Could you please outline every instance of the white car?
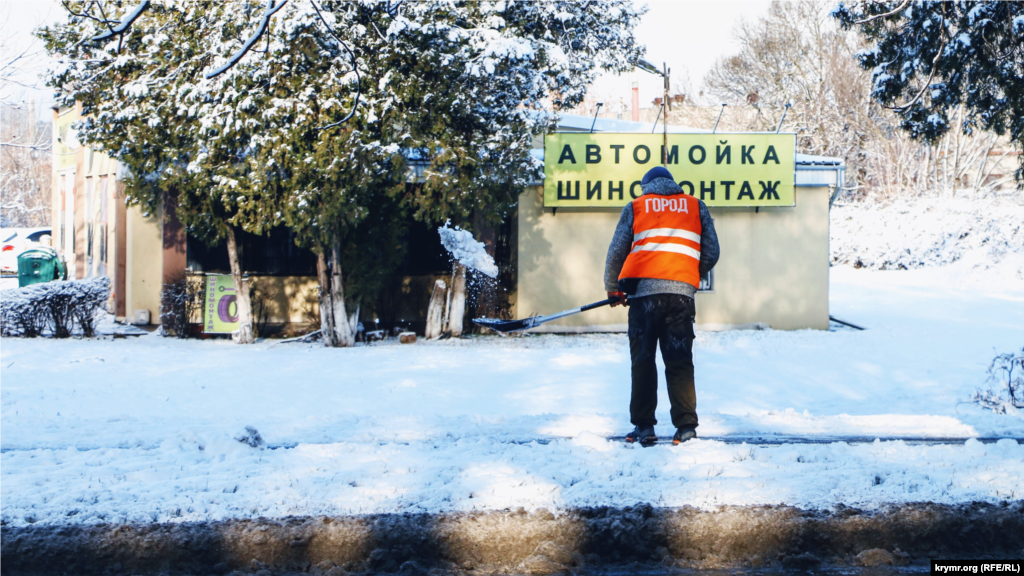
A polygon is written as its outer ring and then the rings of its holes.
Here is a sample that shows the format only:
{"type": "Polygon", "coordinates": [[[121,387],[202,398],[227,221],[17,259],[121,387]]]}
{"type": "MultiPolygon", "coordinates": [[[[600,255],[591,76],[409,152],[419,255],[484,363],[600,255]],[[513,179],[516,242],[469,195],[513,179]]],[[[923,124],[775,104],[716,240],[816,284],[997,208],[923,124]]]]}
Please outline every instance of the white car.
{"type": "Polygon", "coordinates": [[[26,250],[43,244],[43,236],[51,237],[51,228],[8,228],[0,230],[0,248],[0,270],[4,274],[17,274],[17,256],[26,250]]]}

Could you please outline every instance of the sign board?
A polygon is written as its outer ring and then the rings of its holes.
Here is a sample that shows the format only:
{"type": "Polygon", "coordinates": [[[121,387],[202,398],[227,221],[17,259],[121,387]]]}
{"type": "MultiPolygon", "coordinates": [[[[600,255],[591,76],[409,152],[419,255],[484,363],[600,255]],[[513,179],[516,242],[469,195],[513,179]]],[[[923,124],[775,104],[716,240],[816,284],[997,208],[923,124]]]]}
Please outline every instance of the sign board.
{"type": "Polygon", "coordinates": [[[211,334],[224,334],[236,332],[239,328],[239,322],[236,292],[231,275],[206,275],[206,294],[204,302],[204,332],[211,334]]]}
{"type": "MultiPolygon", "coordinates": [[[[668,134],[668,167],[685,193],[700,197],[708,206],[795,206],[795,135],[762,133],[729,134],[668,134]]],[[[563,133],[547,134],[545,144],[544,206],[549,207],[620,207],[641,195],[640,181],[648,170],[661,164],[663,149],[663,134],[613,133],[563,133]]]]}

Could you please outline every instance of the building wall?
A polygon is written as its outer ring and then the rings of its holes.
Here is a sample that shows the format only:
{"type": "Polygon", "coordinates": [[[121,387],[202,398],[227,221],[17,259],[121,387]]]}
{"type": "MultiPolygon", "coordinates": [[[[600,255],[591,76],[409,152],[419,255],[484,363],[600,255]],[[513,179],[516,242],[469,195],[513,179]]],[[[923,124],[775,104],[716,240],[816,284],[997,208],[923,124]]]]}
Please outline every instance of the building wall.
{"type": "Polygon", "coordinates": [[[254,283],[257,298],[253,300],[254,315],[259,313],[257,300],[261,299],[266,307],[267,321],[271,323],[306,323],[318,317],[319,287],[318,279],[314,276],[250,276],[250,283],[254,283]]]}
{"type": "Polygon", "coordinates": [[[163,277],[163,237],[161,221],[163,212],[145,216],[139,206],[131,206],[126,209],[126,294],[125,311],[127,318],[134,319],[135,310],[150,310],[151,322],[159,324],[160,299],[163,277]]]}
{"type": "MultiPolygon", "coordinates": [[[[549,314],[607,298],[603,280],[603,269],[609,243],[620,214],[619,209],[558,209],[556,213],[543,207],[543,192],[541,186],[530,187],[521,195],[518,210],[517,251],[518,264],[517,287],[513,307],[514,317],[549,314]]],[[[549,330],[556,326],[559,331],[624,331],[628,320],[623,307],[605,307],[543,325],[542,329],[549,330]]]]}
{"type": "Polygon", "coordinates": [[[114,301],[114,313],[117,319],[123,321],[127,315],[127,300],[126,296],[127,286],[127,214],[126,199],[123,181],[117,180],[114,185],[115,190],[114,205],[114,216],[112,250],[112,261],[114,265],[114,273],[112,282],[114,301]]]}
{"type": "MultiPolygon", "coordinates": [[[[711,208],[722,249],[721,259],[714,272],[714,292],[697,294],[697,324],[712,329],[762,323],[777,329],[828,328],[828,187],[800,187],[796,189],[796,207],[777,208],[711,208]]],[[[518,212],[518,283],[513,309],[515,317],[552,313],[606,298],[603,282],[605,255],[621,210],[615,209],[560,209],[556,212],[543,208],[542,188],[532,186],[521,196],[518,212]]],[[[624,331],[627,323],[626,309],[605,307],[547,324],[534,331],[624,331]]]]}
{"type": "Polygon", "coordinates": [[[54,111],[53,150],[54,160],[53,164],[54,176],[52,187],[52,231],[53,244],[68,265],[69,279],[109,276],[113,284],[109,308],[114,311],[117,289],[116,266],[119,250],[123,251],[118,235],[118,207],[123,205],[123,186],[117,182],[118,164],[106,155],[95,152],[80,144],[75,137],[72,123],[80,119],[80,106],[54,111]],[[64,227],[64,240],[60,239],[62,223],[64,227]]]}
{"type": "Polygon", "coordinates": [[[74,278],[76,273],[74,247],[75,228],[74,221],[76,217],[74,213],[76,186],[76,173],[82,152],[79,148],[73,148],[67,145],[71,123],[78,119],[77,107],[54,111],[53,144],[52,148],[54,157],[53,166],[54,177],[52,183],[52,239],[53,245],[68,265],[69,278],[74,278]]]}

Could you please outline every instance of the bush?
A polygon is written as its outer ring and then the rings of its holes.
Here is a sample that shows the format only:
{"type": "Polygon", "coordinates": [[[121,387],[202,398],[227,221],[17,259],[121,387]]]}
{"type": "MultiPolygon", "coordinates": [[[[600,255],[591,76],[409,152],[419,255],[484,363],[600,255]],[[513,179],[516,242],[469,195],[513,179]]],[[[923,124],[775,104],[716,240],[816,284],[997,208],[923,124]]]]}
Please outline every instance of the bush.
{"type": "Polygon", "coordinates": [[[988,370],[989,380],[992,384],[988,390],[977,390],[971,400],[974,403],[1000,414],[1006,414],[1008,406],[1018,409],[1024,409],[1024,347],[1019,354],[1008,353],[997,355],[993,360],[988,370]]]}
{"type": "Polygon", "coordinates": [[[203,304],[203,296],[205,288],[203,275],[184,273],[174,281],[165,284],[161,296],[161,315],[162,333],[166,336],[174,336],[180,338],[188,338],[190,334],[190,326],[196,318],[201,322],[201,312],[203,304]]]}
{"type": "Polygon", "coordinates": [[[4,336],[36,337],[48,333],[57,338],[69,338],[77,327],[84,336],[94,336],[98,309],[108,300],[110,292],[110,281],[105,276],[87,279],[62,282],[56,281],[3,291],[0,297],[0,330],[4,336]]]}
{"type": "Polygon", "coordinates": [[[255,278],[250,277],[249,281],[250,291],[250,298],[255,328],[255,335],[258,337],[266,337],[266,331],[270,316],[272,306],[275,299],[279,294],[280,290],[272,290],[266,287],[260,286],[255,278]]]}
{"type": "MultiPolygon", "coordinates": [[[[43,307],[32,304],[35,300],[30,297],[17,297],[14,290],[4,290],[0,299],[0,308],[2,316],[0,327],[3,336],[12,336],[35,337],[41,335],[46,325],[47,316],[43,307]]],[[[22,290],[28,290],[34,287],[30,286],[22,290]]]]}

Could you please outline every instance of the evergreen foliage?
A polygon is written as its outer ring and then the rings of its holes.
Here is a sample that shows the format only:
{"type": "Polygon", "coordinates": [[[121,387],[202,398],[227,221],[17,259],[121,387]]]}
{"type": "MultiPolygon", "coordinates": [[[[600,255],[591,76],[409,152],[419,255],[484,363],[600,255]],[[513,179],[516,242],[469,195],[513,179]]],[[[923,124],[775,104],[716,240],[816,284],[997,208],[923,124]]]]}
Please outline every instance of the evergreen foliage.
{"type": "MultiPolygon", "coordinates": [[[[954,127],[968,134],[979,128],[1010,137],[1017,148],[1024,151],[1024,5],[1019,2],[981,1],[907,1],[840,3],[832,13],[846,29],[856,27],[874,47],[858,53],[861,66],[872,73],[873,98],[899,115],[902,127],[913,137],[934,143],[954,127]],[[950,118],[961,105],[968,110],[960,126],[953,126],[950,118]]],[[[1018,182],[1024,182],[1024,155],[1016,175],[1018,182]]]]}
{"type": "MultiPolygon", "coordinates": [[[[345,261],[347,298],[367,298],[402,257],[396,246],[407,214],[432,224],[451,219],[467,225],[477,215],[496,222],[514,205],[523,186],[536,176],[540,163],[530,155],[531,141],[555,122],[550,110],[576,106],[599,69],[624,70],[641,54],[631,32],[641,14],[626,0],[457,2],[301,1],[263,5],[249,0],[209,3],[202,0],[155,1],[121,34],[94,40],[110,28],[102,20],[134,13],[117,2],[72,2],[67,21],[38,32],[60,64],[48,79],[61,105],[81,104],[84,118],[78,126],[81,141],[127,166],[127,199],[155,213],[167,197],[189,234],[213,243],[230,234],[232,227],[260,234],[282,223],[292,228],[298,244],[345,261]],[[253,39],[273,5],[274,12],[258,41],[253,39]],[[86,11],[102,4],[104,18],[87,17],[86,11]]],[[[328,262],[340,271],[343,262],[328,262]]]]}

